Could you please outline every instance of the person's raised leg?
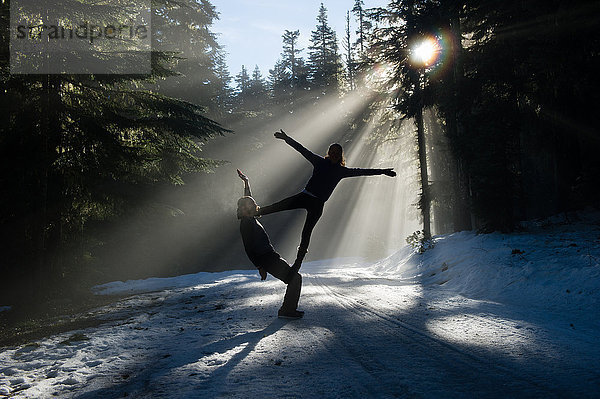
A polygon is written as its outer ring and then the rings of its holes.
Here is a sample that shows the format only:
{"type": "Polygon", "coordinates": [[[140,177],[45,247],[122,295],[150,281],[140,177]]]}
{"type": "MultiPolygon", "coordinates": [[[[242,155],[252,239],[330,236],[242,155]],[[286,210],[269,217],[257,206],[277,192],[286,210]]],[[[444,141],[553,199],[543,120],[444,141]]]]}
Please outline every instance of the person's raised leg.
{"type": "Polygon", "coordinates": [[[257,215],[265,215],[286,210],[298,209],[304,207],[302,199],[302,192],[293,196],[284,199],[273,204],[262,207],[257,211],[257,215]]]}
{"type": "Polygon", "coordinates": [[[292,266],[292,270],[297,272],[305,256],[308,251],[308,247],[310,242],[310,238],[313,230],[316,224],[320,218],[323,212],[323,204],[319,203],[320,204],[314,204],[307,208],[308,212],[302,232],[300,246],[299,244],[296,260],[292,266]]]}

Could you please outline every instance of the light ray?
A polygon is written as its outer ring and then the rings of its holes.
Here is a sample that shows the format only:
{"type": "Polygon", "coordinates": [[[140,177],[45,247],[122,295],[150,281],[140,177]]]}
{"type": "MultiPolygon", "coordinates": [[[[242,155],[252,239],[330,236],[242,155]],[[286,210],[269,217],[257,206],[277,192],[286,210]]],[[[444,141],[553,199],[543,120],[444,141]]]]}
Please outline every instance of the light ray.
{"type": "MultiPolygon", "coordinates": [[[[308,101],[294,113],[282,112],[267,124],[243,120],[240,125],[247,129],[215,140],[205,146],[207,157],[230,160],[230,164],[220,167],[212,175],[203,175],[189,180],[186,188],[167,188],[155,200],[166,203],[179,202],[184,214],[179,216],[181,222],[166,221],[164,226],[148,232],[125,251],[115,255],[115,261],[125,266],[130,263],[142,271],[146,270],[155,275],[171,275],[194,271],[178,265],[196,261],[196,270],[218,270],[251,265],[246,259],[239,235],[239,223],[235,217],[236,201],[242,194],[242,185],[235,172],[238,167],[250,177],[253,193],[259,204],[265,205],[299,192],[310,176],[313,168],[306,160],[283,142],[272,137],[275,131],[282,129],[315,153],[324,155],[330,143],[338,141],[344,144],[350,167],[395,167],[398,172],[398,160],[390,158],[398,151],[397,143],[376,147],[368,140],[372,132],[383,123],[379,112],[367,122],[363,128],[349,135],[349,124],[363,114],[381,93],[366,87],[348,93],[341,98],[334,96],[320,100],[318,104],[308,101]]],[[[343,182],[326,205],[324,218],[318,223],[313,235],[308,260],[373,253],[382,254],[403,244],[407,223],[403,208],[410,208],[410,203],[403,198],[407,190],[404,178],[400,176],[393,180],[387,177],[370,177],[347,179],[353,182],[343,182]]],[[[300,210],[266,216],[261,219],[276,249],[287,259],[291,259],[299,242],[306,211],[300,210]]],[[[137,224],[139,217],[132,217],[128,224],[137,224]]]]}
{"type": "Polygon", "coordinates": [[[378,111],[347,148],[347,157],[349,166],[372,168],[394,167],[399,176],[393,179],[384,176],[352,178],[342,182],[326,206],[323,224],[316,233],[329,239],[316,244],[321,247],[319,252],[329,253],[331,257],[359,256],[376,259],[387,255],[405,244],[405,237],[418,228],[416,211],[411,212],[412,205],[417,201],[416,191],[407,183],[416,178],[416,169],[406,166],[415,164],[412,159],[403,160],[399,155],[402,145],[411,135],[401,135],[402,139],[391,140],[380,146],[375,146],[370,137],[374,129],[383,123],[383,113],[378,111]]]}

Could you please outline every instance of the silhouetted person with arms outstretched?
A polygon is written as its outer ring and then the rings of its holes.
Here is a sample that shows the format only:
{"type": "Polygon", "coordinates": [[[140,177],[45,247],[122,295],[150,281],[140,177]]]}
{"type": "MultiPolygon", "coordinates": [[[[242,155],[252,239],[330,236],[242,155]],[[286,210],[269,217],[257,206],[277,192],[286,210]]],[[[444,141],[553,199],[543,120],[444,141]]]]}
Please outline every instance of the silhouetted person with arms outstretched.
{"type": "Polygon", "coordinates": [[[258,207],[252,196],[248,178],[238,169],[238,175],[244,182],[244,196],[238,200],[237,216],[240,221],[240,230],[245,250],[250,260],[258,269],[262,280],[266,280],[268,272],[288,285],[282,305],[278,312],[278,316],[284,318],[301,318],[304,312],[297,310],[302,284],[302,277],[297,270],[293,270],[290,266],[274,249],[266,232],[255,216],[258,207]]]}
{"type": "Polygon", "coordinates": [[[276,203],[258,209],[257,215],[265,215],[276,212],[302,208],[307,210],[307,217],[302,231],[301,240],[298,250],[296,259],[292,267],[293,270],[298,271],[308,250],[311,234],[323,211],[324,204],[329,198],[337,185],[343,178],[359,176],[384,175],[392,177],[396,176],[393,168],[379,169],[346,168],[342,145],[335,143],[330,145],[327,156],[323,157],[312,152],[290,137],[281,129],[273,135],[277,138],[282,140],[295,149],[313,165],[313,173],[303,191],[276,203]]]}

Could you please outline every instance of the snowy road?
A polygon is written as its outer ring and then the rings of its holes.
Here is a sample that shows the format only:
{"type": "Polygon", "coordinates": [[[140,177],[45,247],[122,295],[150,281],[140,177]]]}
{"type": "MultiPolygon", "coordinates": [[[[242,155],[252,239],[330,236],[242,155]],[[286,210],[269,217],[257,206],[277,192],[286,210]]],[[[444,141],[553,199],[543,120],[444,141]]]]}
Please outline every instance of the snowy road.
{"type": "Polygon", "coordinates": [[[170,288],[134,295],[113,306],[93,311],[107,322],[96,328],[68,333],[16,348],[9,348],[0,353],[0,396],[31,397],[115,398],[126,396],[140,398],[416,398],[599,397],[600,383],[596,322],[578,318],[576,328],[562,315],[541,315],[536,308],[503,304],[491,301],[470,299],[434,284],[423,284],[414,279],[376,277],[362,265],[315,263],[303,266],[304,283],[300,306],[306,313],[305,319],[289,321],[274,318],[286,286],[271,277],[265,282],[259,282],[257,272],[230,272],[214,275],[203,273],[199,281],[182,280],[170,288]]]}
{"type": "MultiPolygon", "coordinates": [[[[339,382],[346,381],[347,392],[342,392],[341,397],[551,397],[564,397],[577,394],[572,388],[574,373],[585,373],[580,352],[567,372],[551,369],[557,350],[568,348],[547,347],[552,343],[542,328],[530,323],[503,318],[493,311],[499,305],[473,301],[431,288],[427,290],[414,284],[404,284],[394,280],[372,279],[360,272],[351,279],[347,269],[327,273],[307,275],[307,309],[318,314],[309,325],[327,330],[329,337],[320,338],[313,327],[309,329],[310,337],[300,341],[307,346],[318,342],[323,365],[318,374],[328,374],[342,364],[348,371],[339,382]],[[541,334],[534,334],[535,329],[539,329],[541,334]]],[[[318,394],[337,396],[338,392],[325,389],[318,394]]],[[[562,358],[561,368],[567,366],[562,358]]]]}

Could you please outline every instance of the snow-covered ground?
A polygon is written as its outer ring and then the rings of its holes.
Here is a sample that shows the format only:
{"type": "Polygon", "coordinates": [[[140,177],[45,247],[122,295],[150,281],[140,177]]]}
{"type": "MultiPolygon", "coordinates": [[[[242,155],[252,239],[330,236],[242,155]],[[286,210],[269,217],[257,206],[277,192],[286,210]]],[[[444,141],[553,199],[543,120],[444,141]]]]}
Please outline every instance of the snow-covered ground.
{"type": "Polygon", "coordinates": [[[106,321],[98,327],[57,335],[18,347],[4,348],[0,354],[0,396],[103,398],[129,397],[144,398],[431,398],[600,397],[600,230],[597,215],[587,214],[592,220],[566,224],[529,224],[527,233],[478,235],[468,231],[436,238],[435,247],[421,256],[407,246],[386,259],[371,264],[352,259],[340,259],[303,264],[304,287],[299,307],[307,312],[302,320],[285,321],[275,317],[286,286],[272,277],[261,283],[257,272],[239,271],[111,283],[96,287],[97,294],[130,293],[128,298],[90,313],[106,321]]]}

